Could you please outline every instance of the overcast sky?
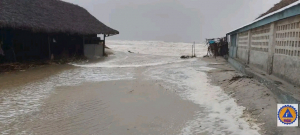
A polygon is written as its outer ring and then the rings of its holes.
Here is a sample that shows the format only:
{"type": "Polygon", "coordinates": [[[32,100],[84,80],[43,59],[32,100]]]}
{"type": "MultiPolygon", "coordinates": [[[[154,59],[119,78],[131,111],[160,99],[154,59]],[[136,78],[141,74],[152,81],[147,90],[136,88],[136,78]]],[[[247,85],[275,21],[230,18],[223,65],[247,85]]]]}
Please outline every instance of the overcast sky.
{"type": "Polygon", "coordinates": [[[202,42],[206,38],[223,37],[226,33],[252,21],[262,13],[264,12],[280,1],[281,0],[63,0],[65,1],[73,3],[83,7],[89,11],[93,15],[102,22],[120,32],[120,34],[115,36],[109,37],[109,39],[130,40],[153,40],[179,42],[202,42]]]}

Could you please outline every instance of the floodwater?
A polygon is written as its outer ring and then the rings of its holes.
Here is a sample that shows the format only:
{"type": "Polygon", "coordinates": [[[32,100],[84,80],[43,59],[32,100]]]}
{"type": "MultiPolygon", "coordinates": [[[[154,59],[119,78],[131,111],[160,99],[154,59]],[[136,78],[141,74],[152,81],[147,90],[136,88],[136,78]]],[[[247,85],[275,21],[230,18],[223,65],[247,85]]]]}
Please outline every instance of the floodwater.
{"type": "MultiPolygon", "coordinates": [[[[172,43],[153,41],[110,41],[106,44],[115,52],[109,58],[103,61],[94,63],[71,63],[74,67],[41,79],[11,87],[6,87],[2,86],[0,92],[0,134],[138,134],[179,134],[190,135],[194,134],[207,135],[232,134],[237,135],[252,135],[259,134],[257,125],[253,124],[251,126],[241,117],[243,113],[244,107],[238,106],[231,97],[224,93],[220,87],[211,85],[204,71],[212,70],[207,67],[207,63],[198,58],[183,60],[179,58],[182,55],[187,55],[191,54],[192,43],[172,43]],[[135,52],[130,54],[128,51],[135,52]]],[[[206,54],[206,49],[204,45],[196,44],[196,56],[202,56],[206,54]]],[[[27,78],[22,75],[18,77],[27,78]]]]}

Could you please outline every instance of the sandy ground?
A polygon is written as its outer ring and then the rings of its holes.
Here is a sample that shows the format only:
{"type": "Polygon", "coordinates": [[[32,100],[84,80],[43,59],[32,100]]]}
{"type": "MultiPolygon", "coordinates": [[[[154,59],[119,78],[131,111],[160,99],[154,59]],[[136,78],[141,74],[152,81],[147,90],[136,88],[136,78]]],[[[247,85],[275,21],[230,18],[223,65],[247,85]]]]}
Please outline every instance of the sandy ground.
{"type": "Polygon", "coordinates": [[[196,107],[191,103],[181,100],[173,94],[166,91],[161,87],[145,81],[139,81],[136,83],[129,81],[117,81],[113,82],[89,83],[74,87],[57,88],[56,96],[52,96],[46,103],[39,116],[29,124],[32,133],[45,134],[79,134],[118,134],[129,135],[133,134],[137,135],[144,134],[179,134],[184,125],[186,119],[191,119],[194,111],[196,107]],[[42,120],[38,119],[40,118],[45,118],[42,120]],[[54,115],[49,115],[49,113],[54,115]]]}
{"type": "MultiPolygon", "coordinates": [[[[83,83],[77,86],[69,86],[59,87],[55,89],[55,93],[45,100],[43,105],[39,111],[24,117],[19,122],[17,131],[12,133],[16,133],[23,130],[25,134],[52,134],[77,135],[88,134],[111,134],[115,135],[120,134],[127,135],[136,134],[134,135],[147,134],[180,134],[182,128],[184,127],[187,120],[192,119],[197,106],[189,101],[183,100],[177,95],[172,92],[168,91],[160,85],[154,81],[143,80],[143,74],[139,74],[137,80],[130,80],[110,81],[95,83],[83,83]]],[[[139,68],[137,72],[140,72],[144,68],[139,68]]]]}
{"type": "Polygon", "coordinates": [[[45,66],[41,66],[33,68],[28,69],[24,71],[13,71],[9,73],[6,73],[0,74],[0,90],[7,89],[14,87],[22,86],[23,85],[28,83],[35,82],[42,79],[46,78],[52,75],[61,73],[63,71],[76,68],[76,67],[69,65],[43,65],[45,66]]]}
{"type": "Polygon", "coordinates": [[[259,123],[261,130],[261,134],[270,135],[300,135],[300,128],[296,128],[294,127],[290,128],[282,127],[277,127],[277,105],[278,101],[269,89],[261,83],[254,79],[248,78],[242,78],[235,80],[230,80],[236,76],[243,76],[243,74],[239,73],[232,67],[222,58],[212,59],[214,58],[204,58],[205,61],[212,63],[220,63],[218,64],[212,64],[209,66],[216,69],[207,72],[211,80],[211,82],[215,85],[221,86],[224,91],[228,94],[235,99],[238,105],[246,107],[244,114],[245,117],[249,117],[252,119],[246,119],[251,123],[259,123]]]}

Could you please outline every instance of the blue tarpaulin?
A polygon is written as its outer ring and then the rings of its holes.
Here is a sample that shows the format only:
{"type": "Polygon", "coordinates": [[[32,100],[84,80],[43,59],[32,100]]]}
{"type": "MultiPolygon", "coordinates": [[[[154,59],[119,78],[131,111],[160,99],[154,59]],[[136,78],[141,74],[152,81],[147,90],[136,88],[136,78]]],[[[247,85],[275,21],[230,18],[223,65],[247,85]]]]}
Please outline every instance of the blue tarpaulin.
{"type": "Polygon", "coordinates": [[[214,42],[216,41],[212,40],[208,42],[210,43],[208,44],[211,44],[216,43],[214,42]]]}

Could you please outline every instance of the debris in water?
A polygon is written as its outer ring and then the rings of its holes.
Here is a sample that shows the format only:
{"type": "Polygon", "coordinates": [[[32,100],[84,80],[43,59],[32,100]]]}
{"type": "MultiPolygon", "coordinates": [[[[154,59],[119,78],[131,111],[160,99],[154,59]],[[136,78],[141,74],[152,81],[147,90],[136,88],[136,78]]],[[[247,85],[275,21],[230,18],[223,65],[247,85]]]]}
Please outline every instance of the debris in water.
{"type": "Polygon", "coordinates": [[[184,55],[179,58],[184,59],[189,58],[189,56],[184,56],[184,55]]]}
{"type": "Polygon", "coordinates": [[[197,56],[193,56],[183,55],[179,58],[184,59],[193,58],[197,56]]]}

